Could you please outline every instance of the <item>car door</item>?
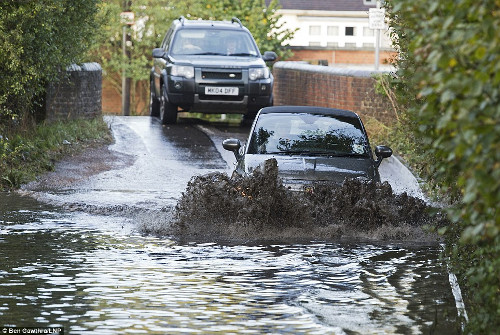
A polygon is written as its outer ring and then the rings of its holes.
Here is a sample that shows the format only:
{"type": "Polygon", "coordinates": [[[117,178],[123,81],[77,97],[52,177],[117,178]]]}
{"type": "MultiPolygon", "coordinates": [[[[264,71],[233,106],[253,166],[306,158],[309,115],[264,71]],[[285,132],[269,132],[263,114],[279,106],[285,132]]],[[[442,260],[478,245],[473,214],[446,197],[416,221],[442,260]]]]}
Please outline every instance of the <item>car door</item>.
{"type": "MultiPolygon", "coordinates": [[[[154,82],[155,94],[158,98],[161,94],[161,81],[162,73],[165,69],[168,61],[164,58],[153,58],[154,74],[154,82]]],[[[173,30],[174,29],[170,28],[164,38],[162,42],[161,47],[165,52],[168,52],[169,48],[173,35],[173,30]]]]}

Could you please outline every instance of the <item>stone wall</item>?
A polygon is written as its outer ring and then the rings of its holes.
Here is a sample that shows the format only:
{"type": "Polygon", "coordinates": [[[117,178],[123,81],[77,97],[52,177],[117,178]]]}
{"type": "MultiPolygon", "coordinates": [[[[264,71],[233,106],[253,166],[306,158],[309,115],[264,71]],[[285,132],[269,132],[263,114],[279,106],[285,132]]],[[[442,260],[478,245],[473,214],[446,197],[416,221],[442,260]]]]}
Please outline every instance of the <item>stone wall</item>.
{"type": "MultiPolygon", "coordinates": [[[[389,100],[384,96],[377,93],[375,88],[376,80],[374,76],[376,72],[369,70],[346,68],[339,68],[307,64],[302,62],[276,62],[273,68],[273,74],[275,79],[274,94],[274,105],[299,105],[318,106],[352,110],[362,117],[367,116],[373,117],[383,122],[389,123],[394,120],[395,115],[389,100]]],[[[382,74],[385,71],[377,71],[382,74]]]]}
{"type": "Polygon", "coordinates": [[[50,121],[85,118],[93,118],[102,114],[102,67],[97,63],[85,63],[81,65],[71,65],[66,70],[66,75],[62,77],[60,81],[48,85],[46,99],[46,120],[50,121]]]}

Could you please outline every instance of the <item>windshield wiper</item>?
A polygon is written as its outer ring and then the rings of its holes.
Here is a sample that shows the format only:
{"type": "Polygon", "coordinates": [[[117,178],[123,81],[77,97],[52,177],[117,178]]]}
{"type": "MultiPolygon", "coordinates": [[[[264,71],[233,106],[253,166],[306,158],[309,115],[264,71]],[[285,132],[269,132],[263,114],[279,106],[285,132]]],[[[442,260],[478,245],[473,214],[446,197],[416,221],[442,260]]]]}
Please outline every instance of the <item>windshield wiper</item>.
{"type": "Polygon", "coordinates": [[[195,53],[191,55],[218,55],[223,56],[227,55],[225,53],[213,52],[203,52],[199,53],[195,53]]]}
{"type": "Polygon", "coordinates": [[[297,151],[289,150],[287,151],[282,151],[266,152],[266,154],[287,155],[304,155],[317,156],[338,157],[364,157],[367,155],[355,153],[347,153],[329,152],[321,151],[303,150],[297,151]]]}
{"type": "Polygon", "coordinates": [[[285,151],[281,151],[265,152],[268,154],[273,154],[292,155],[331,155],[328,153],[323,151],[319,151],[301,150],[283,150],[285,151]]]}
{"type": "Polygon", "coordinates": [[[256,57],[256,55],[255,54],[245,53],[236,53],[232,54],[229,54],[229,56],[251,56],[256,57]]]}
{"type": "Polygon", "coordinates": [[[335,157],[366,157],[366,154],[354,153],[332,153],[334,154],[330,154],[330,156],[335,157]]]}

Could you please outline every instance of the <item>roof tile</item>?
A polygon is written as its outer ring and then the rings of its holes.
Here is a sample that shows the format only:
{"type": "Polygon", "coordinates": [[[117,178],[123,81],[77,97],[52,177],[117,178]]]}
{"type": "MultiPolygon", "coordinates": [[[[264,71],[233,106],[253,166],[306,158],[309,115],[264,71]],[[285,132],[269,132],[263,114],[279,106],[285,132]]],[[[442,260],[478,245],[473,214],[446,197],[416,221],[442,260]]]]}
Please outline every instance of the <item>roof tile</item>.
{"type": "MultiPolygon", "coordinates": [[[[367,11],[375,6],[365,6],[363,0],[279,0],[282,9],[309,10],[337,11],[367,11]]],[[[271,0],[266,0],[266,5],[270,4],[271,0]]]]}

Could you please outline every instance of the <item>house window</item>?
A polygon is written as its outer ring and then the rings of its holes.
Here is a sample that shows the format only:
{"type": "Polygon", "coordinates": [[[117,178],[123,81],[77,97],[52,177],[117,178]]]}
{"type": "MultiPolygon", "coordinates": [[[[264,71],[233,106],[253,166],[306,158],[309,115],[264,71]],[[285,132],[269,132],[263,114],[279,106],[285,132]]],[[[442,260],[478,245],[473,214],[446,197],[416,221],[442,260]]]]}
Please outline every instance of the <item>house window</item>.
{"type": "Polygon", "coordinates": [[[363,4],[366,6],[376,6],[376,0],[363,0],[363,4]]]}
{"type": "Polygon", "coordinates": [[[328,26],[327,29],[327,35],[330,36],[338,36],[339,32],[339,27],[337,26],[328,26]]]}
{"type": "Polygon", "coordinates": [[[355,28],[353,27],[345,27],[345,36],[354,36],[355,34],[355,28]]]}
{"type": "Polygon", "coordinates": [[[369,27],[364,27],[363,30],[363,36],[374,36],[374,29],[370,29],[369,27]]]}
{"type": "Polygon", "coordinates": [[[319,42],[309,42],[309,46],[313,47],[317,47],[321,46],[321,43],[319,42]]]}
{"type": "Polygon", "coordinates": [[[309,29],[309,35],[320,35],[321,33],[321,26],[310,26],[309,29]]]}
{"type": "Polygon", "coordinates": [[[327,42],[327,47],[338,47],[338,42],[327,42]]]}
{"type": "Polygon", "coordinates": [[[356,48],[356,43],[345,43],[345,48],[356,48]]]}

